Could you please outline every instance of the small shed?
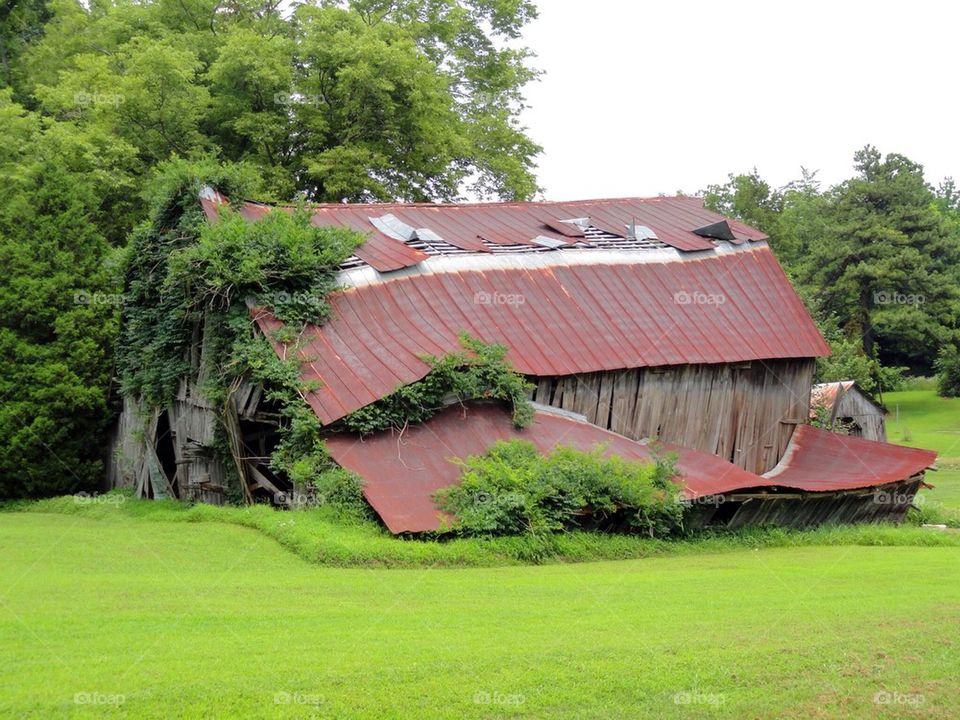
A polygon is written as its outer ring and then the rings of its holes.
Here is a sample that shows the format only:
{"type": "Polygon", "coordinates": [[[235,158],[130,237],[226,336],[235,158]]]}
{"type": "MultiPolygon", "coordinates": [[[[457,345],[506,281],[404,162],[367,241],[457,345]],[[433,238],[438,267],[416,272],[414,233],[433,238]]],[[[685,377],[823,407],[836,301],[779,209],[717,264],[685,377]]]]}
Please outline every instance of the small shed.
{"type": "Polygon", "coordinates": [[[817,420],[819,425],[828,429],[857,437],[882,442],[886,442],[885,421],[886,410],[853,380],[839,381],[814,385],[811,394],[811,418],[817,420]]]}

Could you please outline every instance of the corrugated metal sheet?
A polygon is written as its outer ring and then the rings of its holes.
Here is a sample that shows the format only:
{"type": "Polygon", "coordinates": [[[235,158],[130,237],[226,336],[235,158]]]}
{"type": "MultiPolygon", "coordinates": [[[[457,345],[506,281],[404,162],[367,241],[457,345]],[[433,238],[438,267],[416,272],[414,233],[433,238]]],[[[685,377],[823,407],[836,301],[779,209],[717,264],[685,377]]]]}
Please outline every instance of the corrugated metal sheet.
{"type": "MultiPolygon", "coordinates": [[[[651,228],[662,242],[681,251],[709,250],[715,243],[694,233],[694,229],[724,220],[723,216],[705,209],[699,197],[658,197],[590,200],[571,202],[487,203],[461,204],[323,204],[315,207],[313,222],[318,225],[344,226],[357,230],[368,238],[356,255],[379,271],[386,272],[414,265],[427,257],[423,252],[374,228],[371,219],[390,213],[411,227],[430,229],[446,242],[464,250],[476,252],[489,252],[484,240],[494,245],[535,245],[534,238],[544,236],[569,244],[583,238],[583,233],[558,221],[588,217],[592,226],[621,237],[626,236],[628,226],[633,223],[651,228]]],[[[767,235],[731,219],[729,223],[737,242],[765,240],[767,235]]],[[[245,202],[239,211],[252,220],[261,216],[271,208],[259,203],[245,202]]],[[[212,218],[216,216],[216,205],[224,199],[215,195],[201,199],[205,212],[212,218]]]]}
{"type": "MultiPolygon", "coordinates": [[[[645,445],[587,423],[552,413],[538,411],[531,427],[521,430],[513,428],[510,414],[496,404],[471,404],[466,407],[452,406],[425,423],[406,429],[402,435],[389,431],[360,440],[352,436],[334,435],[326,440],[334,461],[365,479],[364,495],[392,533],[437,530],[442,519],[432,500],[434,491],[459,482],[460,468],[451,460],[483,453],[499,439],[526,439],[543,451],[549,451],[559,444],[589,451],[599,443],[607,444],[605,452],[633,460],[650,460],[650,451],[645,445]]],[[[691,497],[713,494],[726,490],[753,486],[759,477],[708,453],[685,449],[679,451],[679,464],[691,497]]]]}
{"type": "Polygon", "coordinates": [[[928,450],[911,448],[844,435],[802,424],[795,430],[785,455],[778,466],[763,476],[773,485],[810,491],[828,491],[861,488],[904,480],[922,471],[935,461],[936,453],[928,450]]]}
{"type": "MultiPolygon", "coordinates": [[[[535,376],[552,376],[650,366],[737,362],[760,359],[813,357],[829,354],[829,349],[768,247],[747,245],[736,251],[657,262],[643,262],[644,251],[632,251],[629,262],[537,266],[532,259],[496,269],[416,274],[348,289],[330,296],[334,316],[321,327],[308,327],[300,354],[305,378],[323,384],[308,400],[323,423],[329,423],[421,377],[430,370],[422,355],[442,356],[460,349],[457,334],[464,331],[484,341],[502,343],[509,348],[508,359],[519,372],[535,376]]],[[[257,313],[258,323],[268,335],[280,325],[268,312],[257,313]]],[[[589,253],[601,251],[573,250],[559,253],[589,253]]]]}
{"type": "MultiPolygon", "coordinates": [[[[333,435],[326,442],[335,462],[363,477],[365,497],[393,533],[436,530],[444,519],[433,503],[433,494],[439,489],[459,482],[460,469],[453,460],[483,453],[499,439],[526,439],[545,453],[562,444],[586,451],[602,443],[606,454],[614,454],[629,460],[651,460],[648,446],[564,415],[538,411],[531,427],[519,431],[513,427],[509,413],[493,403],[449,407],[425,423],[405,429],[402,435],[389,431],[361,440],[353,436],[333,435]]],[[[936,453],[846,437],[802,425],[796,432],[784,464],[765,476],[757,476],[713,455],[689,449],[665,446],[678,454],[678,463],[687,497],[694,498],[745,490],[780,487],[810,491],[831,491],[870,487],[909,478],[932,464],[936,453]]]]}

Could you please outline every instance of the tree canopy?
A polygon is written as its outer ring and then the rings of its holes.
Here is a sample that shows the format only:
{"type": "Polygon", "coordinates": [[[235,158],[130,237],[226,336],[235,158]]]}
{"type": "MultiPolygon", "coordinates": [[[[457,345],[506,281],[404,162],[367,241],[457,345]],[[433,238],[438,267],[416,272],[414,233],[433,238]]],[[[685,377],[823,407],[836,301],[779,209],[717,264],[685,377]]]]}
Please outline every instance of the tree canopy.
{"type": "Polygon", "coordinates": [[[300,193],[311,200],[452,200],[467,190],[484,197],[527,200],[537,190],[532,170],[537,147],[524,133],[516,118],[523,104],[522,87],[537,75],[528,65],[529,53],[510,43],[536,11],[523,0],[440,0],[396,2],[365,0],[297,4],[286,17],[277,2],[201,0],[94,0],[88,9],[75,0],[49,0],[50,17],[39,40],[23,53],[18,90],[46,115],[81,128],[98,127],[132,148],[144,169],[175,154],[213,153],[228,161],[249,163],[263,175],[267,193],[284,200],[300,193]]]}
{"type": "MultiPolygon", "coordinates": [[[[535,194],[534,158],[539,150],[519,124],[523,86],[536,77],[528,52],[515,42],[536,10],[528,0],[320,0],[284,6],[273,0],[25,0],[0,7],[0,260],[5,271],[0,290],[0,497],[57,493],[96,488],[102,476],[107,431],[116,402],[118,316],[129,299],[144,289],[125,282],[118,253],[130,264],[148,263],[154,246],[142,242],[158,198],[168,195],[176,167],[226,167],[234,176],[256,178],[256,184],[237,185],[263,200],[352,201],[449,201],[465,196],[524,200],[535,194]]],[[[160,340],[176,334],[161,323],[152,327],[160,340]]],[[[172,366],[143,368],[145,373],[176,373],[172,366]]]]}
{"type": "Polygon", "coordinates": [[[960,214],[955,186],[949,178],[936,190],[925,180],[922,166],[899,154],[884,155],[869,145],[854,155],[854,177],[823,191],[812,173],[804,172],[801,179],[782,188],[773,188],[755,172],[730,177],[727,184],[712,186],[704,192],[708,206],[759,227],[771,236],[771,245],[832,344],[837,357],[820,365],[827,375],[856,372],[864,386],[882,385],[882,367],[904,367],[917,374],[930,373],[943,346],[956,344],[960,322],[960,214]]]}

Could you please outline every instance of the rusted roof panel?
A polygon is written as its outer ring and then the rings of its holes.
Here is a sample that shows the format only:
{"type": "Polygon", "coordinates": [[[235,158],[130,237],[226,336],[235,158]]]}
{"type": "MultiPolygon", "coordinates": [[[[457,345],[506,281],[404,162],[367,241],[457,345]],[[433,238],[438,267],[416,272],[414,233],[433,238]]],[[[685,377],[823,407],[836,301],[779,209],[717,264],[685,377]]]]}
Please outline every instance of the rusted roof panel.
{"type": "MultiPolygon", "coordinates": [[[[379,272],[388,272],[412,266],[426,259],[428,255],[422,251],[384,234],[375,228],[369,220],[370,213],[356,210],[359,206],[342,205],[337,207],[338,211],[333,213],[325,206],[321,206],[316,209],[311,222],[319,226],[337,226],[346,227],[357,231],[366,237],[365,243],[355,251],[355,255],[379,272]]],[[[239,206],[238,211],[246,220],[255,221],[274,208],[260,203],[244,202],[239,206]]],[[[218,200],[207,198],[201,198],[201,205],[209,220],[215,220],[218,215],[218,205],[226,201],[222,198],[218,200]]],[[[280,210],[293,211],[291,206],[277,206],[280,210]]]]}
{"type": "MultiPolygon", "coordinates": [[[[323,386],[308,399],[325,425],[403,385],[420,379],[430,368],[421,358],[424,354],[440,356],[460,350],[458,334],[463,331],[486,342],[507,345],[509,360],[519,372],[534,376],[552,376],[650,366],[738,362],[762,359],[813,357],[829,354],[829,349],[767,246],[745,246],[739,251],[653,262],[642,261],[643,250],[628,256],[629,262],[548,264],[522,260],[486,269],[419,273],[350,288],[329,297],[334,316],[320,327],[308,326],[303,335],[309,342],[300,351],[305,379],[319,381],[323,386]]],[[[279,325],[268,313],[258,313],[258,322],[268,333],[279,325]]],[[[572,250],[563,253],[588,253],[600,251],[572,250]]]]}
{"type": "Polygon", "coordinates": [[[933,464],[937,453],[928,450],[911,448],[844,435],[802,424],[795,430],[784,457],[778,465],[763,476],[773,485],[810,491],[832,491],[867,487],[900,481],[917,474],[933,464]]]}
{"type": "MultiPolygon", "coordinates": [[[[532,426],[521,431],[513,427],[509,413],[497,404],[472,404],[447,408],[423,424],[408,428],[401,434],[389,431],[361,440],[351,435],[331,435],[326,441],[334,461],[364,478],[364,495],[393,533],[437,530],[445,519],[432,502],[435,491],[459,482],[460,469],[454,460],[483,453],[498,440],[523,439],[531,442],[542,452],[548,452],[560,444],[587,451],[602,443],[606,455],[617,455],[628,460],[650,461],[650,447],[580,420],[552,412],[537,411],[532,426]]],[[[838,435],[803,425],[795,433],[783,464],[764,476],[755,475],[712,454],[665,444],[665,449],[676,452],[685,496],[691,498],[776,487],[816,492],[866,488],[907,479],[928,467],[935,458],[935,453],[838,435]]]]}
{"type": "MultiPolygon", "coordinates": [[[[650,450],[647,446],[585,422],[539,410],[531,427],[521,430],[514,428],[509,413],[499,406],[491,404],[470,404],[465,407],[451,406],[423,424],[407,428],[402,435],[389,431],[360,440],[354,436],[334,435],[327,439],[327,447],[338,464],[360,475],[365,480],[364,495],[392,533],[429,531],[439,528],[444,518],[434,505],[433,494],[439,489],[459,482],[460,469],[452,460],[482,453],[498,440],[521,439],[530,441],[542,452],[548,452],[560,444],[586,451],[604,443],[606,455],[615,454],[629,460],[651,460],[650,450]]],[[[759,477],[713,455],[693,450],[678,449],[679,463],[689,497],[697,497],[755,485],[759,477]]]]}

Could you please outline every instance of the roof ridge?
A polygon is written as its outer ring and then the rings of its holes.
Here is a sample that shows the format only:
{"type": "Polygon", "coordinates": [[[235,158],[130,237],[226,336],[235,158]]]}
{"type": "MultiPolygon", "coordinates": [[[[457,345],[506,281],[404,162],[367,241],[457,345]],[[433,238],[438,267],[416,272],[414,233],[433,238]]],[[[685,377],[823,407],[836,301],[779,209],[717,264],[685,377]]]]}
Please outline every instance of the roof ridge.
{"type": "MultiPolygon", "coordinates": [[[[653,203],[665,201],[698,201],[702,204],[703,197],[691,195],[662,195],[658,196],[636,196],[593,198],[569,200],[494,201],[448,202],[410,202],[396,201],[384,202],[342,203],[331,202],[307,204],[308,208],[315,209],[319,208],[328,209],[369,207],[374,208],[400,207],[443,208],[483,207],[505,207],[514,206],[521,207],[590,204],[615,203],[632,201],[636,202],[653,203]]],[[[294,203],[272,203],[244,198],[243,202],[272,207],[295,207],[294,203]]]]}

